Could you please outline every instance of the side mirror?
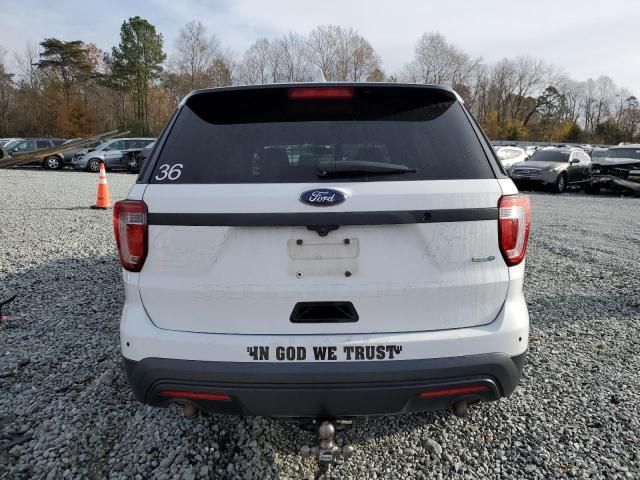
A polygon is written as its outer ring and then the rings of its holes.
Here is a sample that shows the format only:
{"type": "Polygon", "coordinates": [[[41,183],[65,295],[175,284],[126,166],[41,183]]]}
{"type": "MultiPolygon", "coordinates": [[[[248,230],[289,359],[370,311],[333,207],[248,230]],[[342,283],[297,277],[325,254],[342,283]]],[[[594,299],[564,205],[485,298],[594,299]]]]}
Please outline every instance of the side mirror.
{"type": "Polygon", "coordinates": [[[108,147],[104,148],[104,151],[110,151],[111,149],[111,147],[108,147]]]}

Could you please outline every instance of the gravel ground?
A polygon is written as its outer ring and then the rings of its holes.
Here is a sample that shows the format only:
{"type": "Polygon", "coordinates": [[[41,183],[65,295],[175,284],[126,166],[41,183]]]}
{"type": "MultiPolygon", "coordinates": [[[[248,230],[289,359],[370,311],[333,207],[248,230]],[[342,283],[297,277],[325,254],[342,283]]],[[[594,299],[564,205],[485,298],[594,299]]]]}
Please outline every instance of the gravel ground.
{"type": "MultiPolygon", "coordinates": [[[[286,423],[263,419],[214,416],[185,420],[176,409],[155,409],[135,402],[121,367],[118,345],[118,321],[124,297],[111,229],[111,212],[88,210],[95,199],[97,177],[88,173],[23,170],[0,171],[0,299],[14,291],[19,297],[4,309],[11,318],[0,321],[0,448],[12,439],[23,443],[0,451],[0,478],[314,478],[315,464],[296,455],[297,449],[313,437],[286,423]]],[[[335,478],[640,478],[640,297],[640,199],[574,194],[554,195],[533,193],[534,224],[528,257],[526,287],[532,322],[530,352],[522,385],[509,399],[476,407],[465,420],[445,412],[409,415],[374,420],[344,435],[356,448],[356,456],[330,471],[335,478]]],[[[123,174],[109,174],[112,199],[123,198],[135,177],[123,174]]]]}

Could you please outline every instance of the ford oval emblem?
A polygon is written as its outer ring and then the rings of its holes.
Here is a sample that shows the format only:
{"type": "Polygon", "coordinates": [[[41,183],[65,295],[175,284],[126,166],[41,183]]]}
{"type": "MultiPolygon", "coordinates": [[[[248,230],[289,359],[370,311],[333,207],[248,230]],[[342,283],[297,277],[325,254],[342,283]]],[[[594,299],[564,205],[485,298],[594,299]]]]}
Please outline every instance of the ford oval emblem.
{"type": "Polygon", "coordinates": [[[346,200],[346,195],[340,191],[328,188],[326,189],[316,189],[303,192],[300,196],[299,200],[304,203],[309,205],[322,207],[338,205],[346,200]]]}

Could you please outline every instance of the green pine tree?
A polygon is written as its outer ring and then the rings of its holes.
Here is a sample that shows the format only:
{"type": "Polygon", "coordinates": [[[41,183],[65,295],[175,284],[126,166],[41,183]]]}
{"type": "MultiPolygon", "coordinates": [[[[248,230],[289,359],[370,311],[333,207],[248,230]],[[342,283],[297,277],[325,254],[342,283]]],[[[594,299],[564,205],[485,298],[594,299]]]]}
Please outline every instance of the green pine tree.
{"type": "Polygon", "coordinates": [[[112,48],[112,74],[115,78],[123,83],[133,99],[136,123],[139,130],[138,134],[149,134],[148,99],[149,84],[158,78],[162,70],[162,64],[166,58],[166,54],[162,51],[163,43],[162,35],[156,32],[155,27],[146,20],[137,16],[131,18],[122,24],[120,46],[112,48]]]}

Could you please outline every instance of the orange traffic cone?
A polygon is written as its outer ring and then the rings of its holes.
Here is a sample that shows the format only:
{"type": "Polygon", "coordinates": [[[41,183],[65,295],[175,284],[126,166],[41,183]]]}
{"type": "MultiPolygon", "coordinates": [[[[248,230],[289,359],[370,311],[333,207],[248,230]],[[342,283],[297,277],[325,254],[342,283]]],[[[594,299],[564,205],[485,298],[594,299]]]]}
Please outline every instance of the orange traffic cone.
{"type": "Polygon", "coordinates": [[[109,191],[106,175],[105,166],[104,162],[101,162],[100,166],[98,187],[96,204],[90,207],[96,209],[107,209],[111,207],[109,191]]]}

